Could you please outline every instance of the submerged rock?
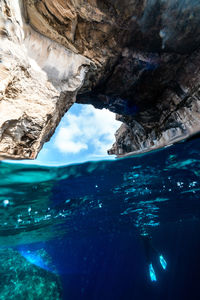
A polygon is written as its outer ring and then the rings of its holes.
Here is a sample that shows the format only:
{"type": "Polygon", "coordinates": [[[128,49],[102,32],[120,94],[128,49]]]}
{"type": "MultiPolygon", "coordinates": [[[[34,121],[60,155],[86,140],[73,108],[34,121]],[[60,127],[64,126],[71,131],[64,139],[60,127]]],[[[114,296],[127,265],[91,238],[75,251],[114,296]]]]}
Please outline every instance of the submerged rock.
{"type": "MultiPolygon", "coordinates": [[[[59,277],[55,274],[45,270],[32,263],[21,255],[18,251],[17,251],[10,248],[6,249],[1,249],[0,252],[1,273],[0,290],[0,299],[4,300],[9,299],[44,299],[48,300],[53,299],[62,299],[61,292],[61,285],[59,277]]],[[[40,255],[42,258],[46,255],[40,251],[40,255]]]]}
{"type": "Polygon", "coordinates": [[[108,154],[123,155],[132,152],[143,152],[151,149],[168,145],[200,131],[199,81],[200,53],[200,1],[182,0],[177,1],[157,0],[142,1],[138,0],[90,0],[86,1],[82,0],[33,0],[21,1],[2,0],[0,4],[0,33],[2,41],[0,51],[0,158],[35,158],[42,146],[52,135],[61,118],[74,102],[92,104],[97,108],[106,108],[117,113],[117,119],[124,122],[116,134],[116,142],[108,154]]]}

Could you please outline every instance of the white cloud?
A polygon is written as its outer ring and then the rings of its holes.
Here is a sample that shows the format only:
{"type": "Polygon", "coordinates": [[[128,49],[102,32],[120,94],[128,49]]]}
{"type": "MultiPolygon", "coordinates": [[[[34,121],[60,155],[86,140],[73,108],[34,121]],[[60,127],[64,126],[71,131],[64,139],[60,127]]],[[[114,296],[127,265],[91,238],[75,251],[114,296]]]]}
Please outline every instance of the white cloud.
{"type": "Polygon", "coordinates": [[[76,126],[78,125],[76,124],[75,123],[73,127],[73,121],[69,126],[60,128],[57,136],[56,139],[55,143],[57,147],[61,152],[68,153],[73,153],[75,154],[79,152],[84,149],[86,149],[88,148],[87,144],[84,143],[80,141],[78,141],[78,138],[81,133],[81,132],[76,126]]]}
{"type": "Polygon", "coordinates": [[[77,154],[83,150],[87,150],[97,155],[105,155],[107,150],[111,146],[115,139],[114,134],[119,127],[121,123],[115,120],[115,116],[116,115],[105,109],[101,110],[96,109],[90,105],[79,106],[82,108],[78,113],[75,114],[70,112],[67,113],[62,122],[57,134],[55,138],[55,147],[61,152],[68,154],[77,154]],[[90,149],[93,148],[93,151],[90,149]]]}

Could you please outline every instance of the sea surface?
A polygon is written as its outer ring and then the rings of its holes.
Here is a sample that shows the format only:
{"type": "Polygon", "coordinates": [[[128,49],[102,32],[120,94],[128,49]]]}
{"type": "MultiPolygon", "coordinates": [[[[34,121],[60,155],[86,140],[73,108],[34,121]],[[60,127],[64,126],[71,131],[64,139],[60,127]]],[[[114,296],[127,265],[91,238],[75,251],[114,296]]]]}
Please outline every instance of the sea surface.
{"type": "Polygon", "coordinates": [[[82,299],[87,300],[154,300],[158,299],[179,300],[187,299],[191,300],[200,299],[200,139],[197,137],[189,141],[180,143],[148,154],[111,161],[101,161],[58,167],[53,167],[4,163],[0,162],[0,300],[16,299],[51,300],[57,299],[76,300],[82,299]]]}

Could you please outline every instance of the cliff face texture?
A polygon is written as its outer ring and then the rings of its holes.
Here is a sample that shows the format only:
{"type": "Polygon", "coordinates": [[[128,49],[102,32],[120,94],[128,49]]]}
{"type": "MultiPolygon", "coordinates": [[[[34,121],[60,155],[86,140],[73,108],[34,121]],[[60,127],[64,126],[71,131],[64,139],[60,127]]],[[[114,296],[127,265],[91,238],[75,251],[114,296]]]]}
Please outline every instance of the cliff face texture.
{"type": "Polygon", "coordinates": [[[110,154],[123,155],[132,152],[141,152],[173,143],[200,131],[200,2],[189,0],[87,0],[0,0],[0,157],[16,159],[21,158],[35,158],[42,146],[52,135],[61,118],[74,102],[92,104],[97,108],[106,108],[116,113],[118,119],[124,122],[116,134],[116,142],[109,151],[110,154]]]}

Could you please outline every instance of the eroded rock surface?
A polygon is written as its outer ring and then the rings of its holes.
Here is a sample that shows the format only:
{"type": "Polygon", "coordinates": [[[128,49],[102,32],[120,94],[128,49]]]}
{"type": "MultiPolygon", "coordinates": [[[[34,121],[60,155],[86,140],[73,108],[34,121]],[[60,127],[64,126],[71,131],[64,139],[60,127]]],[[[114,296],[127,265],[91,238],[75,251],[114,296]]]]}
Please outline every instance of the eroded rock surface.
{"type": "Polygon", "coordinates": [[[122,155],[132,152],[147,151],[154,148],[165,146],[200,131],[199,80],[200,56],[200,1],[182,0],[177,1],[171,0],[49,0],[0,0],[1,15],[0,30],[2,43],[0,49],[1,62],[0,67],[0,156],[11,158],[35,158],[43,143],[49,139],[63,115],[74,102],[91,104],[100,109],[105,107],[117,113],[117,118],[124,123],[116,134],[116,142],[108,153],[122,155]]]}
{"type": "Polygon", "coordinates": [[[10,248],[6,248],[4,249],[0,249],[1,275],[0,288],[0,297],[2,300],[11,299],[9,300],[22,299],[62,299],[62,289],[60,280],[59,276],[55,272],[49,271],[48,265],[48,261],[51,262],[49,257],[45,250],[41,249],[35,252],[27,251],[21,251],[19,252],[10,248]],[[47,269],[41,267],[43,267],[42,262],[47,269]],[[38,263],[39,261],[41,265],[38,263]]]}
{"type": "Polygon", "coordinates": [[[0,157],[17,159],[22,158],[34,158],[36,157],[44,142],[50,138],[64,113],[68,110],[75,101],[77,92],[82,86],[86,70],[88,69],[90,62],[87,58],[76,54],[55,42],[35,32],[30,26],[26,24],[21,13],[23,9],[22,3],[15,1],[0,1],[1,15],[1,27],[0,68],[0,157]]]}

